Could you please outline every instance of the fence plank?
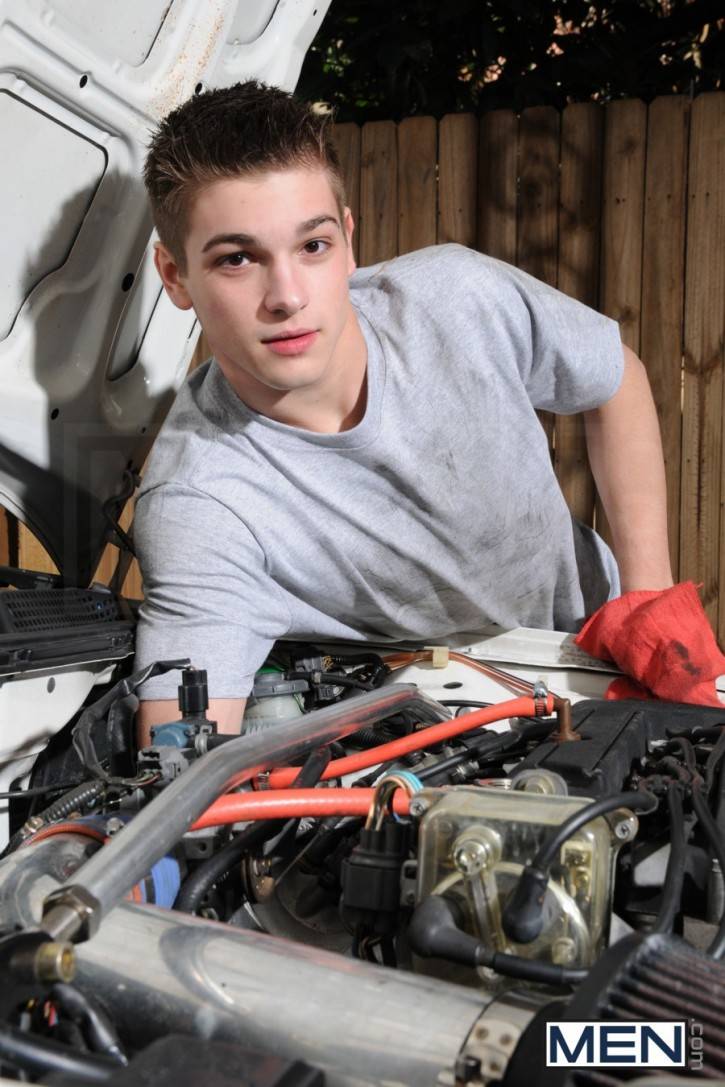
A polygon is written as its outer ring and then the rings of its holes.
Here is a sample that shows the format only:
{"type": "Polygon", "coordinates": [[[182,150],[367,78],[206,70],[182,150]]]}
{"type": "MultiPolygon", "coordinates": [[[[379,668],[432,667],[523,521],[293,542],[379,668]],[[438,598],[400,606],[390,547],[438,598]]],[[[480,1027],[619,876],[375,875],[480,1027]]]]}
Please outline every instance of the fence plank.
{"type": "Polygon", "coordinates": [[[13,530],[13,526],[10,519],[11,515],[6,512],[1,506],[0,508],[0,565],[10,565],[14,564],[15,558],[12,553],[11,542],[11,537],[13,530]]]}
{"type": "Polygon", "coordinates": [[[687,138],[689,103],[684,97],[669,96],[657,99],[649,106],[645,189],[641,323],[641,356],[647,368],[660,421],[667,478],[669,539],[673,572],[677,577],[679,565],[679,525],[682,415],[681,410],[685,230],[685,186],[687,167],[687,138]]]}
{"type": "MultiPolygon", "coordinates": [[[[592,102],[567,106],[562,116],[558,267],[558,288],[592,307],[598,302],[600,201],[603,125],[603,109],[592,102]]],[[[583,418],[578,415],[556,417],[554,443],[555,451],[554,462],[557,476],[572,513],[586,524],[592,525],[594,520],[595,489],[588,463],[583,418]]]]}
{"type": "Polygon", "coordinates": [[[396,127],[393,121],[368,122],[363,126],[361,140],[360,223],[359,258],[362,266],[393,258],[397,253],[397,154],[396,127]]]}
{"type": "Polygon", "coordinates": [[[437,187],[436,183],[438,126],[433,117],[415,117],[403,120],[398,127],[398,254],[407,253],[436,243],[437,205],[437,187]]]}
{"type": "MultiPolygon", "coordinates": [[[[560,115],[553,107],[534,107],[523,112],[520,119],[518,148],[519,182],[517,217],[517,266],[552,286],[556,286],[557,278],[559,175],[559,149],[560,115]]],[[[554,416],[547,412],[540,412],[539,416],[553,454],[554,416]]]]}
{"type": "Polygon", "coordinates": [[[606,107],[602,213],[602,257],[600,306],[605,313],[619,322],[623,341],[637,353],[640,347],[642,242],[647,109],[642,101],[615,101],[606,107]]]}
{"type": "Polygon", "coordinates": [[[511,111],[500,110],[485,114],[480,121],[478,184],[478,220],[477,247],[481,252],[513,264],[516,260],[517,236],[517,209],[518,117],[511,111]]]}
{"type": "Polygon", "coordinates": [[[25,525],[18,524],[18,564],[22,568],[40,572],[58,573],[58,569],[48,553],[41,543],[25,525]]]}
{"type": "Polygon", "coordinates": [[[721,504],[723,496],[723,327],[725,323],[725,192],[722,185],[725,174],[725,94],[703,94],[692,103],[689,161],[685,301],[682,469],[681,532],[680,540],[681,576],[703,583],[703,604],[722,641],[725,625],[722,607],[718,617],[718,592],[724,565],[719,553],[721,545],[721,504]]]}
{"type": "MultiPolygon", "coordinates": [[[[611,103],[606,107],[603,173],[601,240],[600,310],[619,322],[623,342],[639,354],[640,345],[642,252],[647,109],[643,102],[636,100],[624,100],[611,103]]],[[[602,506],[598,500],[594,516],[598,532],[611,544],[611,534],[602,506]]]]}
{"type": "MultiPolygon", "coordinates": [[[[347,205],[350,209],[357,228],[360,204],[360,172],[361,134],[359,126],[355,122],[332,125],[330,132],[339,157],[345,186],[347,205]]],[[[359,256],[359,234],[356,228],[353,238],[353,249],[356,261],[359,256]]]]}
{"type": "Polygon", "coordinates": [[[468,113],[444,116],[439,125],[439,189],[437,238],[439,243],[454,242],[473,247],[476,243],[478,125],[476,118],[468,113]]]}

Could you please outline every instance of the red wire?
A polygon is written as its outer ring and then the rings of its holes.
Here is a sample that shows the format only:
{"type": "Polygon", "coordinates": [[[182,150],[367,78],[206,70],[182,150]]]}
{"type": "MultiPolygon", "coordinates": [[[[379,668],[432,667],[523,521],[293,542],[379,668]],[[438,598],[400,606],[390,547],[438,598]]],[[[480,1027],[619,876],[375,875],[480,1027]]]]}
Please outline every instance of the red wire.
{"type": "MultiPolygon", "coordinates": [[[[512,717],[537,716],[541,711],[541,702],[530,697],[520,697],[465,714],[455,719],[442,722],[373,748],[331,761],[322,776],[322,780],[328,780],[366,769],[452,738],[470,730],[512,717]]],[[[269,789],[287,789],[299,772],[299,767],[288,767],[271,771],[267,783],[269,789]]],[[[554,709],[554,697],[546,695],[546,714],[552,713],[554,709]]]]}
{"type": "MultiPolygon", "coordinates": [[[[266,819],[285,819],[307,817],[346,816],[366,816],[373,800],[374,788],[343,788],[313,789],[291,789],[280,792],[252,792],[228,794],[219,798],[192,826],[190,830],[198,830],[213,826],[266,819]]],[[[400,815],[408,814],[409,798],[402,788],[393,797],[394,811],[400,815]]]]}

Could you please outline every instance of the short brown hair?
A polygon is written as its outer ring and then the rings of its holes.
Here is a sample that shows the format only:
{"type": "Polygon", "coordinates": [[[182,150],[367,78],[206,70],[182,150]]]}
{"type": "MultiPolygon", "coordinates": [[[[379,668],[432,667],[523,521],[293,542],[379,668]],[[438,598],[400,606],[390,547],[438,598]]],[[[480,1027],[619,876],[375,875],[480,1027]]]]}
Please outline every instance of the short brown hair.
{"type": "Polygon", "coordinates": [[[341,218],[345,204],[344,185],[339,161],[330,133],[329,117],[315,113],[309,104],[280,89],[252,80],[229,87],[197,94],[173,111],[161,122],[150,143],[144,170],[144,179],[155,225],[162,243],[169,249],[181,270],[185,270],[184,246],[193,199],[201,188],[216,180],[268,170],[305,166],[327,168],[341,218]]]}

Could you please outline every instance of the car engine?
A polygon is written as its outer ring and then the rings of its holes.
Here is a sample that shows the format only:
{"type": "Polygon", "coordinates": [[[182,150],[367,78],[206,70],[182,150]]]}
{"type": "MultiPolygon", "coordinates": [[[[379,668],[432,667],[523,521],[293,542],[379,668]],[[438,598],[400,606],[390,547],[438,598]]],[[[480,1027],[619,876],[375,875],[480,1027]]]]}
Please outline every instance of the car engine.
{"type": "MultiPolygon", "coordinates": [[[[76,592],[28,581],[2,594],[0,698],[49,685],[83,637],[89,659],[65,670],[93,674],[82,709],[27,755],[18,750],[6,770],[7,842],[0,866],[0,941],[6,978],[0,1048],[4,1073],[36,1081],[134,1083],[176,1067],[179,1082],[195,1082],[193,1068],[239,1068],[237,1082],[298,1084],[523,1084],[546,1050],[547,1022],[680,1020],[688,1024],[688,1056],[679,1072],[725,1078],[719,1011],[725,988],[725,835],[725,709],[564,695],[552,690],[555,675],[492,663],[474,648],[280,644],[257,678],[240,736],[223,735],[209,718],[205,673],[186,661],[160,662],[141,673],[129,672],[127,638],[134,621],[127,604],[96,589],[56,610],[48,624],[64,612],[69,628],[39,638],[43,594],[76,592]],[[179,716],[153,730],[151,746],[137,750],[133,722],[138,689],[150,673],[179,672],[179,716]],[[32,638],[22,631],[34,593],[38,609],[32,638]]],[[[540,1068],[544,1083],[619,1083],[632,1069],[540,1068]]]]}

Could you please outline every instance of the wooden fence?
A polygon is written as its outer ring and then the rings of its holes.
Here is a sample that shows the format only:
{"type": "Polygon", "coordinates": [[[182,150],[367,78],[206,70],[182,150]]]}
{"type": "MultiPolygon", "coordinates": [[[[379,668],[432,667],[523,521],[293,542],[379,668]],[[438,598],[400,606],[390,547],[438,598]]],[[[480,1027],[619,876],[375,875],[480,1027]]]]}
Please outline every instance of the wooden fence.
{"type": "MultiPolygon", "coordinates": [[[[350,206],[357,224],[354,250],[361,266],[428,245],[456,241],[512,263],[619,320],[624,341],[644,358],[660,415],[667,469],[671,550],[675,575],[702,583],[702,597],[721,644],[725,644],[725,595],[718,592],[725,580],[725,446],[723,442],[725,344],[725,92],[689,99],[677,96],[659,98],[648,106],[637,100],[571,105],[561,113],[549,107],[532,108],[519,115],[504,110],[482,116],[450,115],[439,121],[428,117],[335,126],[335,138],[343,164],[350,206]]],[[[608,534],[586,462],[582,420],[577,417],[544,418],[558,477],[574,514],[608,534]]],[[[11,547],[0,529],[0,552],[35,567],[48,562],[22,528],[11,536],[11,547]]],[[[124,587],[131,594],[140,592],[139,576],[133,571],[124,587]]],[[[105,555],[99,573],[102,580],[111,573],[112,555],[105,555]]]]}

